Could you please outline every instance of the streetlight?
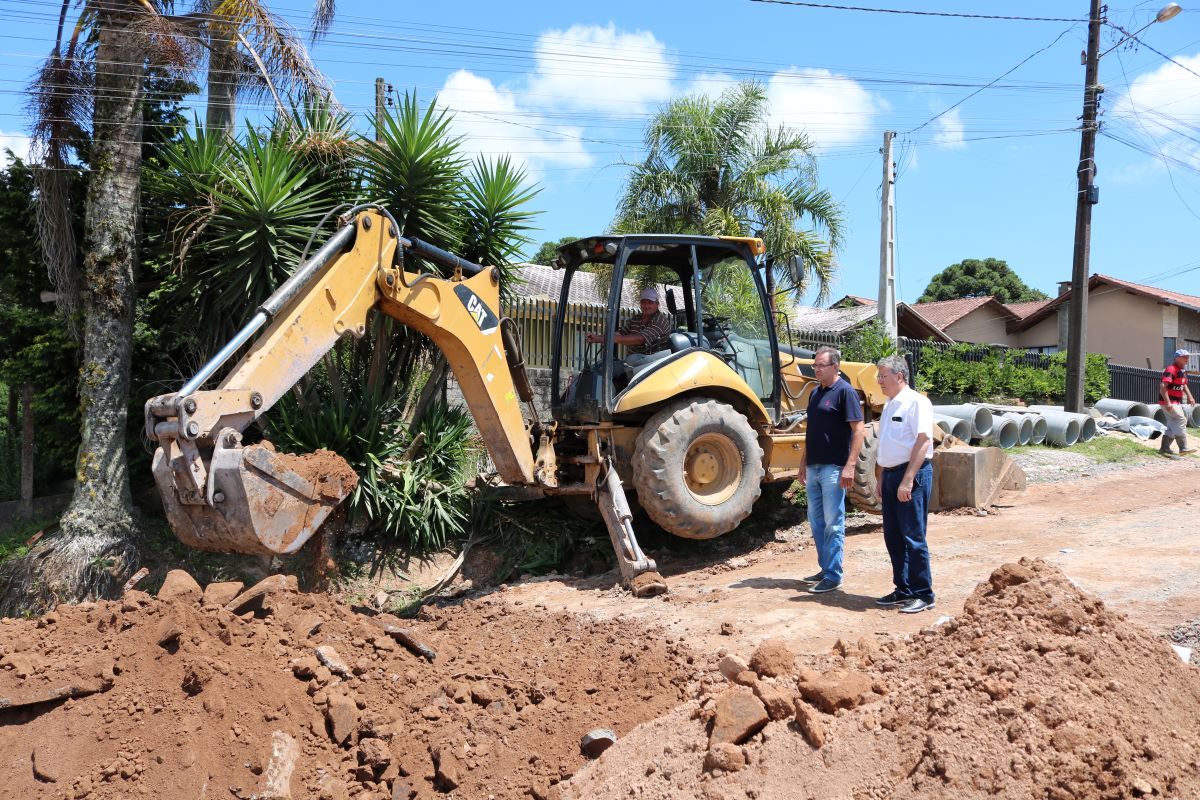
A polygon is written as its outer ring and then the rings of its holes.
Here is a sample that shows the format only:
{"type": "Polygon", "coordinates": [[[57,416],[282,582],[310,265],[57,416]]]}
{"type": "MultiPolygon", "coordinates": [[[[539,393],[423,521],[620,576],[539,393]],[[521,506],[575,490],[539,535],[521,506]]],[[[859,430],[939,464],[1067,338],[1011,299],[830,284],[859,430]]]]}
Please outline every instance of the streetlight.
{"type": "Polygon", "coordinates": [[[1085,58],[1085,83],[1080,156],[1078,167],[1077,208],[1072,270],[1071,293],[1068,310],[1067,375],[1064,407],[1067,411],[1082,412],[1084,405],[1084,382],[1086,366],[1086,324],[1092,206],[1098,203],[1098,189],[1093,183],[1096,170],[1094,161],[1097,126],[1097,99],[1104,90],[1098,83],[1099,45],[1101,24],[1109,24],[1126,36],[1103,54],[1108,53],[1153,24],[1170,20],[1183,10],[1176,2],[1169,3],[1160,10],[1153,21],[1132,34],[1101,19],[1101,0],[1091,0],[1087,51],[1085,58]]]}

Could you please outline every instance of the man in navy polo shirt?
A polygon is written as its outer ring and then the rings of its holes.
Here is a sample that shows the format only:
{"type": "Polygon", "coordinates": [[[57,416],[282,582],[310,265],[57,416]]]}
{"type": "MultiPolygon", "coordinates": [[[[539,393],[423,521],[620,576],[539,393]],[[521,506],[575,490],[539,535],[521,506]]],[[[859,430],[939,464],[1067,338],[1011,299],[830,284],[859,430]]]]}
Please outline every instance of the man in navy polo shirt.
{"type": "Polygon", "coordinates": [[[801,465],[799,479],[807,488],[808,514],[821,571],[803,580],[814,584],[807,591],[817,594],[833,591],[841,587],[843,580],[843,550],[846,490],[852,485],[855,466],[863,443],[865,431],[861,403],[853,387],[839,374],[840,352],[832,347],[823,347],[816,351],[812,365],[818,385],[809,397],[807,412],[805,457],[801,465]]]}

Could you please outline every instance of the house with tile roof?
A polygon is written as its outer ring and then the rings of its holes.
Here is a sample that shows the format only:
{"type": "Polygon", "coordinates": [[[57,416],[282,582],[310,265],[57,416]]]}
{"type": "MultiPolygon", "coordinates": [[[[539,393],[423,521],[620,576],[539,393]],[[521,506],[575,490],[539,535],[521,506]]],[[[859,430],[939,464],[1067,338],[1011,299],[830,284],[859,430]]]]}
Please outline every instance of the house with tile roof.
{"type": "MultiPolygon", "coordinates": [[[[846,305],[844,298],[829,308],[822,308],[802,306],[797,307],[789,320],[791,328],[798,333],[822,333],[843,334],[851,332],[875,318],[878,306],[874,300],[847,296],[855,303],[846,305]]],[[[951,338],[917,311],[915,306],[899,303],[897,307],[897,329],[900,336],[915,339],[952,342],[951,338]]]]}
{"type": "Polygon", "coordinates": [[[953,341],[986,344],[1011,345],[1009,326],[1020,319],[1009,307],[990,296],[912,304],[912,308],[924,318],[943,332],[953,341]]]}
{"type": "MultiPolygon", "coordinates": [[[[1160,369],[1172,360],[1174,351],[1179,348],[1200,352],[1200,297],[1139,284],[1100,274],[1090,276],[1088,287],[1086,347],[1088,352],[1103,353],[1109,357],[1110,363],[1145,368],[1160,369]]],[[[1070,294],[1069,288],[1026,315],[1011,328],[1013,346],[1065,348],[1070,294]]],[[[1200,371],[1200,356],[1192,356],[1190,370],[1200,371]]]]}

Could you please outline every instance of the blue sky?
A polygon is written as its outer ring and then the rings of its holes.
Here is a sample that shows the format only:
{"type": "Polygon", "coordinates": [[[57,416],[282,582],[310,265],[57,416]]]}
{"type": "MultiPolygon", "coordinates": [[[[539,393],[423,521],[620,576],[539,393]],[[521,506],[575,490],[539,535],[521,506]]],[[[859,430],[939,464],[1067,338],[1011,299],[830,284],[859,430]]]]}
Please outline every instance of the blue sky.
{"type": "MultiPolygon", "coordinates": [[[[774,121],[804,129],[817,145],[820,181],[843,205],[848,231],[833,296],[876,294],[879,245],[880,146],[884,129],[897,131],[897,246],[900,298],[913,302],[934,273],[963,258],[1004,258],[1028,283],[1051,294],[1070,277],[1074,220],[1086,22],[1033,22],[836,10],[736,0],[582,3],[373,3],[342,0],[330,35],[311,49],[313,61],[329,78],[342,105],[359,116],[363,130],[374,105],[374,78],[382,76],[399,92],[415,90],[423,101],[437,97],[456,112],[456,125],[474,152],[514,154],[541,186],[538,241],[606,231],[628,170],[640,158],[643,127],[656,108],[672,97],[691,92],[716,93],[738,78],[754,77],[767,87],[774,121]],[[954,108],[950,107],[1027,59],[1017,70],[954,108]]],[[[1139,34],[1146,44],[1183,65],[1174,65],[1147,47],[1118,47],[1101,59],[1103,133],[1098,142],[1100,204],[1094,208],[1091,271],[1200,295],[1200,83],[1200,68],[1200,7],[1182,14],[1139,34]]],[[[22,90],[50,46],[59,4],[50,0],[0,0],[0,145],[22,151],[28,129],[22,90]]],[[[931,12],[1083,19],[1087,0],[862,0],[861,5],[931,12]]],[[[1131,32],[1150,22],[1163,3],[1115,0],[1107,19],[1131,32]]],[[[301,31],[308,27],[308,7],[294,1],[270,6],[301,31]]],[[[1101,49],[1116,45],[1121,35],[1108,27],[1101,49]]],[[[203,97],[191,98],[202,117],[203,97]]]]}

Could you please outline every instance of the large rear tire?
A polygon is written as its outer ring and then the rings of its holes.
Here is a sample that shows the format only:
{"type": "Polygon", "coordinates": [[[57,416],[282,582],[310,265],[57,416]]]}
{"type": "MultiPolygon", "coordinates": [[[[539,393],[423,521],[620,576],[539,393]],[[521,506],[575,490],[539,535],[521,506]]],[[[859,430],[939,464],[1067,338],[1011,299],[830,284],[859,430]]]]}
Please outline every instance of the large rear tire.
{"type": "Polygon", "coordinates": [[[653,521],[672,534],[691,539],[710,539],[732,530],[748,516],[761,493],[761,483],[764,475],[763,454],[755,432],[745,417],[730,406],[710,399],[696,398],[673,403],[652,416],[637,439],[633,461],[634,484],[641,505],[653,521]]]}
{"type": "Polygon", "coordinates": [[[847,495],[852,504],[861,511],[872,514],[882,514],[882,504],[876,493],[877,482],[875,469],[878,446],[878,423],[873,422],[866,425],[863,444],[856,464],[853,484],[847,491],[847,495]]]}

